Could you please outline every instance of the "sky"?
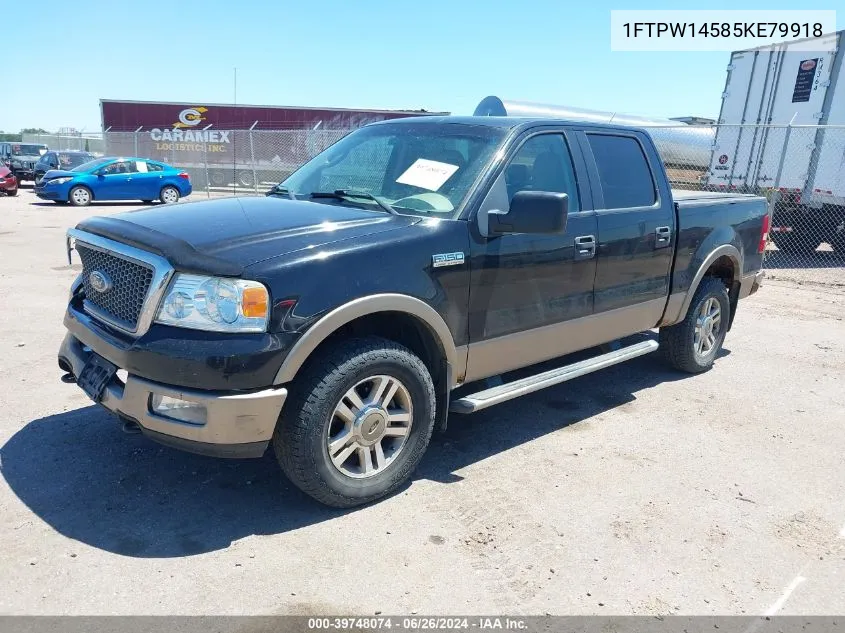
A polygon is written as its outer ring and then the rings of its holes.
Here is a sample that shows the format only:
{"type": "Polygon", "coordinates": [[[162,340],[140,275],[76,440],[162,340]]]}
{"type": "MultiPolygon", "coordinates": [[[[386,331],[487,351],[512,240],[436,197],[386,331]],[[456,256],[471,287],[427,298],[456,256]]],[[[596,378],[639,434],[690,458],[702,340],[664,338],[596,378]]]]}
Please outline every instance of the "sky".
{"type": "MultiPolygon", "coordinates": [[[[606,1],[522,0],[518,2],[461,0],[324,0],[320,1],[180,0],[86,0],[79,2],[44,0],[38,3],[38,22],[27,21],[4,33],[7,67],[15,70],[0,88],[0,130],[15,132],[25,127],[100,129],[99,98],[114,99],[211,103],[437,110],[469,115],[484,96],[661,117],[698,116],[717,118],[730,52],[610,52],[610,9],[676,9],[678,3],[657,1],[626,4],[606,1]],[[234,87],[234,67],[237,71],[237,94],[234,87]]],[[[715,2],[687,6],[692,9],[796,9],[795,1],[715,2]]],[[[833,2],[812,5],[813,9],[835,9],[833,2]]],[[[838,18],[838,28],[843,29],[844,10],[838,18]]]]}

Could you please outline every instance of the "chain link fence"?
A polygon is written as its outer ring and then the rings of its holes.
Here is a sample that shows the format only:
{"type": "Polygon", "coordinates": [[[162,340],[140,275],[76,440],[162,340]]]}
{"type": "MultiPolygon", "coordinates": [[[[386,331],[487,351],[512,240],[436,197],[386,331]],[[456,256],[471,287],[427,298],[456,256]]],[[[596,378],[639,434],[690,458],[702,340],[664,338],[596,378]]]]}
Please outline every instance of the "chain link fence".
{"type": "Polygon", "coordinates": [[[59,150],[73,150],[86,151],[96,155],[104,155],[106,144],[101,135],[97,134],[75,135],[51,134],[42,134],[26,133],[22,135],[22,143],[41,144],[47,145],[50,149],[59,150]]]}
{"type": "Polygon", "coordinates": [[[845,127],[825,126],[729,125],[649,127],[674,188],[716,192],[744,193],[766,196],[773,211],[770,241],[764,260],[768,276],[806,283],[845,286],[845,127]]]}
{"type": "Polygon", "coordinates": [[[108,155],[145,157],[161,161],[187,171],[191,177],[195,194],[215,195],[226,194],[234,195],[262,193],[283,180],[305,162],[350,132],[352,129],[306,130],[181,130],[157,129],[129,132],[107,131],[104,135],[108,155]]]}
{"type": "MultiPolygon", "coordinates": [[[[650,128],[674,188],[719,192],[745,193],[766,196],[774,212],[766,261],[769,276],[803,282],[845,286],[845,164],[845,127],[821,126],[727,125],[702,126],[682,125],[650,128]]],[[[105,154],[146,157],[159,160],[190,172],[196,196],[260,194],[281,181],[306,161],[353,130],[347,129],[288,130],[178,130],[165,128],[132,132],[105,131],[103,141],[105,154]]]]}

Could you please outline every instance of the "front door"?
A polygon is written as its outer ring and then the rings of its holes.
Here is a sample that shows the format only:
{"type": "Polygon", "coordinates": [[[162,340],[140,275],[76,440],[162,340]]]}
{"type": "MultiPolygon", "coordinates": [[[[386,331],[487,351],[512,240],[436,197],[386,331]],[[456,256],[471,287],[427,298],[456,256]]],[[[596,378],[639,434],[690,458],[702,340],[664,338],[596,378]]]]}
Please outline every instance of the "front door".
{"type": "Polygon", "coordinates": [[[573,140],[566,132],[540,132],[528,136],[515,151],[483,203],[481,208],[507,208],[514,194],[522,190],[565,192],[569,197],[569,213],[565,233],[551,235],[513,234],[485,237],[475,233],[471,243],[471,279],[467,381],[496,375],[512,369],[552,358],[571,351],[572,341],[564,331],[567,323],[572,324],[592,314],[597,227],[584,165],[579,152],[572,152],[573,140]]]}
{"type": "Polygon", "coordinates": [[[99,176],[97,189],[95,192],[95,199],[102,200],[123,200],[131,198],[133,179],[137,171],[135,161],[126,160],[124,161],[116,161],[106,166],[103,170],[103,175],[99,176]]]}

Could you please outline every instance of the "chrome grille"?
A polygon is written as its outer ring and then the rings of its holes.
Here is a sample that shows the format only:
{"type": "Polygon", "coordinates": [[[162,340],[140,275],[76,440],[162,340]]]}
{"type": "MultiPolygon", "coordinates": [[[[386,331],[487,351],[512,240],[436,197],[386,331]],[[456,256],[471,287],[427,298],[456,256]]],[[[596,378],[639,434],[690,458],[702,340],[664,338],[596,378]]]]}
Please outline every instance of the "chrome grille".
{"type": "Polygon", "coordinates": [[[78,241],[74,246],[83,264],[82,281],[85,293],[85,305],[93,314],[101,316],[122,328],[133,331],[137,328],[139,319],[152,283],[155,271],[152,266],[122,257],[110,252],[98,249],[78,241]],[[98,291],[91,284],[91,273],[96,271],[105,275],[111,283],[111,287],[104,291],[98,291]]]}

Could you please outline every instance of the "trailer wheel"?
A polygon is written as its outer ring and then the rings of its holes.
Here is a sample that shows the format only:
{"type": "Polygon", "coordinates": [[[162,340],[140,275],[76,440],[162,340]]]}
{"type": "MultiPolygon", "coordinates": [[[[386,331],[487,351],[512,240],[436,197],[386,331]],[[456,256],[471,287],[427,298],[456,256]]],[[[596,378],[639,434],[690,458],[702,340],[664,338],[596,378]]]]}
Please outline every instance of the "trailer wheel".
{"type": "Polygon", "coordinates": [[[835,227],[831,241],[831,245],[839,257],[845,257],[845,220],[835,227]]]}
{"type": "Polygon", "coordinates": [[[815,245],[811,245],[812,240],[799,232],[794,230],[790,232],[782,232],[770,233],[770,238],[780,252],[795,254],[814,251],[818,244],[818,240],[815,245]]]}
{"type": "Polygon", "coordinates": [[[250,187],[254,186],[254,182],[255,180],[251,171],[239,171],[238,174],[238,184],[239,184],[245,187],[250,187]]]}

